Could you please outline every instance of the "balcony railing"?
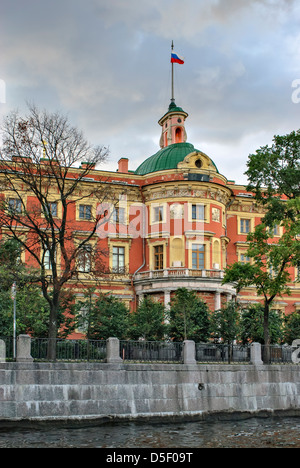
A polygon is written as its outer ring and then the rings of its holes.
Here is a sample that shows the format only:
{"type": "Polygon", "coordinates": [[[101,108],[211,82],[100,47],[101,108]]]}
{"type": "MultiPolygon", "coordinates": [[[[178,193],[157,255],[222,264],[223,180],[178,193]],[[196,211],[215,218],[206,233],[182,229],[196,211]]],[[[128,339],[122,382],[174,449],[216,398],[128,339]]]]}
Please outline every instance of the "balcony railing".
{"type": "Polygon", "coordinates": [[[139,281],[140,280],[144,280],[162,278],[176,278],[193,277],[215,279],[223,279],[224,275],[223,270],[211,269],[192,269],[181,267],[174,268],[169,268],[161,270],[153,270],[140,272],[135,276],[135,280],[139,281]]]}

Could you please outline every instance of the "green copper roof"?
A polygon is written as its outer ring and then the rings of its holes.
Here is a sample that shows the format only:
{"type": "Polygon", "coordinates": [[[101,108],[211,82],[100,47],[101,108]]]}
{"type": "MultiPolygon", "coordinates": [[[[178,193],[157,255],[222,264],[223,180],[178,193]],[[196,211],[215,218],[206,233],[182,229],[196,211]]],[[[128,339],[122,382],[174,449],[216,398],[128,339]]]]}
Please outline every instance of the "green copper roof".
{"type": "Polygon", "coordinates": [[[186,119],[188,115],[182,108],[177,106],[175,102],[171,102],[171,103],[169,106],[167,113],[163,115],[159,121],[160,125],[164,120],[166,116],[167,118],[167,116],[175,113],[184,114],[186,119]]]}
{"type": "Polygon", "coordinates": [[[144,161],[137,169],[135,173],[139,175],[144,175],[150,173],[159,171],[164,170],[176,169],[179,162],[183,161],[186,156],[192,152],[197,151],[192,144],[188,143],[177,143],[168,146],[162,149],[144,161]]]}

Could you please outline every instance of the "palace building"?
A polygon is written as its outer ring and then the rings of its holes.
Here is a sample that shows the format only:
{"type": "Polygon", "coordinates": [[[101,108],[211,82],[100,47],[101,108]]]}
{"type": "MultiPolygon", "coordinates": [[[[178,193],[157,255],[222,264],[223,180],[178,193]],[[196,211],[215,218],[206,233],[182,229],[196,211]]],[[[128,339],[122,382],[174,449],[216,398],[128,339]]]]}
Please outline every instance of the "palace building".
{"type": "MultiPolygon", "coordinates": [[[[130,161],[126,158],[120,158],[116,172],[102,171],[94,168],[82,182],[82,192],[96,184],[107,183],[117,197],[118,202],[104,205],[109,215],[106,222],[101,223],[91,241],[91,246],[99,243],[100,251],[108,253],[103,259],[107,272],[97,283],[90,273],[92,267],[87,244],[77,278],[69,280],[66,286],[72,288],[77,297],[82,297],[84,286],[96,286],[96,292],[109,293],[123,301],[134,311],[141,299],[148,295],[168,307],[172,296],[178,287],[185,287],[196,292],[209,306],[211,310],[216,310],[237,294],[232,284],[222,284],[225,266],[237,261],[244,262],[251,261],[246,255],[247,247],[247,235],[260,222],[264,212],[256,204],[253,196],[247,192],[245,187],[227,179],[225,175],[221,174],[211,158],[187,141],[186,122],[188,114],[172,100],[167,111],[158,122],[161,128],[160,149],[153,155],[149,157],[134,171],[130,169],[130,161]]],[[[72,227],[75,237],[81,238],[89,232],[92,213],[98,208],[92,198],[88,200],[74,194],[74,210],[70,211],[68,222],[72,227]]],[[[292,295],[275,299],[273,307],[287,314],[300,309],[300,285],[297,281],[298,273],[295,268],[291,273],[292,281],[292,295]]],[[[245,302],[260,302],[254,287],[241,292],[239,299],[245,302]]],[[[61,206],[53,193],[52,216],[61,216],[61,206]]],[[[1,194],[17,209],[14,194],[6,190],[1,194]]],[[[23,252],[23,261],[30,265],[32,261],[28,253],[23,252]]],[[[34,196],[27,193],[25,203],[34,203],[34,196]]],[[[70,168],[70,174],[74,178],[81,168],[70,168]]],[[[274,235],[280,237],[280,228],[274,235]]],[[[45,268],[49,259],[45,256],[45,268]]],[[[5,237],[5,228],[1,233],[5,237]]]]}
{"type": "MultiPolygon", "coordinates": [[[[130,227],[131,216],[136,214],[138,204],[143,207],[142,217],[139,228],[142,235],[135,238],[128,229],[125,235],[107,232],[112,265],[121,265],[118,256],[122,258],[121,264],[128,265],[127,289],[123,280],[114,279],[114,294],[132,302],[134,308],[140,299],[147,295],[164,303],[168,307],[172,293],[181,286],[196,291],[212,310],[217,310],[227,301],[235,297],[236,291],[232,285],[222,283],[225,266],[237,262],[251,262],[246,255],[247,247],[247,234],[259,224],[264,213],[256,204],[252,195],[241,185],[229,180],[221,174],[211,158],[188,142],[185,124],[188,114],[172,100],[168,110],[158,122],[161,127],[160,150],[148,158],[133,172],[128,170],[128,159],[120,158],[118,172],[112,176],[115,182],[126,184],[127,193],[123,216],[127,221],[127,227],[130,227]]],[[[297,281],[298,270],[291,271],[291,276],[294,281],[291,286],[293,292],[291,296],[276,299],[273,307],[287,314],[300,308],[300,285],[297,281]]],[[[243,302],[260,302],[254,287],[241,292],[239,299],[243,302]]],[[[280,227],[274,236],[280,238],[280,227]]]]}

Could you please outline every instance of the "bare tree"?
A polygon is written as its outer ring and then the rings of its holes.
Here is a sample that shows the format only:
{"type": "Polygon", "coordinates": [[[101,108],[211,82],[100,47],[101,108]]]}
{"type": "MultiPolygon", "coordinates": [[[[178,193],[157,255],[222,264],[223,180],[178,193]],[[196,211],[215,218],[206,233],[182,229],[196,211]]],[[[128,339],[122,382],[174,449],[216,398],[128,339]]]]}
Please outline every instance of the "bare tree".
{"type": "Polygon", "coordinates": [[[2,234],[17,240],[38,268],[42,291],[50,307],[49,346],[48,358],[54,360],[56,356],[55,347],[55,339],[57,335],[57,317],[62,289],[69,280],[77,277],[79,272],[92,273],[92,258],[91,245],[96,246],[96,231],[104,213],[97,212],[96,205],[114,199],[105,180],[94,182],[89,177],[96,164],[102,163],[106,160],[108,153],[107,147],[91,146],[80,131],[71,126],[67,118],[57,113],[51,114],[45,111],[41,112],[34,106],[29,105],[29,114],[25,117],[21,117],[18,112],[11,113],[4,121],[2,128],[3,143],[0,152],[0,177],[3,194],[0,209],[0,226],[2,234]],[[81,202],[82,215],[87,222],[85,231],[76,236],[75,212],[81,202]]]}

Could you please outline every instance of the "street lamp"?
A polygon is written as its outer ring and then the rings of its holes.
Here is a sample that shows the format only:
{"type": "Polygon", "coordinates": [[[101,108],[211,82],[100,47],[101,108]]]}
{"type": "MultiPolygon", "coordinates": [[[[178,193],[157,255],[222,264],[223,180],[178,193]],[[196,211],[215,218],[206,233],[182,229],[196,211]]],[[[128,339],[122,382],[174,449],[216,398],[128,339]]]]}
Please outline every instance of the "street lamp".
{"type": "Polygon", "coordinates": [[[11,298],[13,301],[13,357],[15,360],[16,356],[16,290],[17,290],[16,286],[16,282],[14,282],[11,289],[11,298]]]}

